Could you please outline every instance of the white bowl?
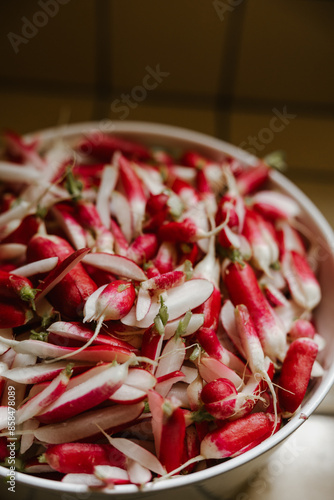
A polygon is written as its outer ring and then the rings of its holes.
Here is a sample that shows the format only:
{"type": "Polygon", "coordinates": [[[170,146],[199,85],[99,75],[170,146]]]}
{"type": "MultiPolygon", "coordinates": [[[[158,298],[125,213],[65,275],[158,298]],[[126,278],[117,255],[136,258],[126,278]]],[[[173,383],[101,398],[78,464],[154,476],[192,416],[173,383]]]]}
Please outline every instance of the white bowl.
{"type": "MultiPolygon", "coordinates": [[[[208,497],[214,495],[219,498],[227,498],[239,489],[250,476],[267,462],[269,456],[293,433],[302,425],[306,418],[310,417],[329,391],[334,382],[334,337],[332,329],[334,322],[334,256],[334,235],[331,228],[317,208],[298,188],[279,172],[271,172],[272,184],[299,202],[302,209],[302,220],[310,229],[319,244],[318,260],[319,266],[319,278],[322,288],[323,298],[315,313],[317,328],[326,341],[326,348],[322,354],[321,362],[325,370],[325,375],[314,383],[299,412],[275,434],[253,449],[233,459],[198,472],[149,485],[144,491],[139,491],[134,485],[122,485],[115,488],[110,494],[120,498],[129,499],[155,497],[162,500],[173,494],[181,498],[190,495],[198,498],[199,492],[208,497]],[[304,418],[299,418],[302,411],[304,418]]],[[[49,129],[26,136],[30,138],[37,136],[47,144],[56,138],[63,137],[72,144],[84,133],[99,132],[108,132],[151,145],[160,145],[179,149],[194,148],[199,152],[215,160],[219,160],[227,153],[243,161],[249,165],[255,165],[257,158],[236,147],[204,134],[172,126],[144,122],[106,121],[76,124],[49,129]]],[[[16,472],[16,485],[23,494],[28,494],[28,490],[38,490],[50,500],[54,498],[71,499],[101,498],[101,493],[87,491],[85,486],[67,484],[16,472]]],[[[5,477],[9,471],[5,468],[0,466],[0,474],[5,477]]]]}

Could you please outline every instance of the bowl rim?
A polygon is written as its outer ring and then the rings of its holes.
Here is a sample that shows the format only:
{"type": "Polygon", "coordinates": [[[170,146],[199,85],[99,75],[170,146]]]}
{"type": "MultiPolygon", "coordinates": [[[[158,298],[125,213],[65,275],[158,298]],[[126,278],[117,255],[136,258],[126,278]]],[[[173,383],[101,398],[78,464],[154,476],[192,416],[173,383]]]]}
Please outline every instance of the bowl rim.
{"type": "MultiPolygon", "coordinates": [[[[24,135],[27,140],[40,138],[42,142],[62,137],[66,139],[85,133],[98,131],[120,135],[140,135],[180,141],[180,143],[189,142],[213,150],[215,154],[225,154],[233,156],[249,166],[254,166],[258,161],[257,157],[225,141],[197,131],[177,126],[145,121],[106,120],[82,122],[48,128],[24,135]]],[[[334,362],[326,371],[318,387],[301,408],[279,431],[252,449],[232,459],[197,472],[167,480],[150,483],[142,491],[133,485],[119,485],[107,494],[127,495],[135,493],[143,494],[192,485],[220,475],[244,465],[279,445],[304,423],[307,418],[316,410],[334,384],[334,362]]],[[[307,196],[293,183],[278,171],[271,171],[271,179],[275,184],[293,197],[297,198],[305,214],[312,220],[328,243],[331,257],[334,260],[334,235],[333,230],[321,212],[307,196]]],[[[77,493],[91,491],[87,486],[67,483],[31,475],[20,472],[15,472],[16,478],[19,483],[27,486],[41,488],[66,493],[77,493]]],[[[8,476],[8,469],[0,465],[0,476],[8,476]]],[[[106,494],[102,492],[95,492],[101,494],[106,494]]]]}

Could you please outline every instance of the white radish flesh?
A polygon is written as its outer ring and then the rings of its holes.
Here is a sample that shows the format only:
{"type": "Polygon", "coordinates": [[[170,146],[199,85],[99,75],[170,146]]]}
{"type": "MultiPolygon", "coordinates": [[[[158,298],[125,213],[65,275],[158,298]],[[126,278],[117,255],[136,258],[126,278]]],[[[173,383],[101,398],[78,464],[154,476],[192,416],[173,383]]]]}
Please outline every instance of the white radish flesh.
{"type": "Polygon", "coordinates": [[[124,278],[132,279],[138,281],[142,281],[147,279],[145,274],[138,265],[131,260],[125,257],[117,255],[113,255],[105,253],[100,253],[96,252],[85,256],[83,262],[94,267],[101,269],[124,278]]]}
{"type": "MultiPolygon", "coordinates": [[[[177,287],[171,289],[165,292],[166,296],[165,304],[168,310],[169,318],[170,321],[179,317],[186,313],[189,310],[196,308],[208,299],[212,293],[214,288],[213,284],[206,280],[202,279],[192,279],[177,287]]],[[[153,295],[151,308],[143,320],[139,321],[136,320],[135,306],[129,313],[129,314],[121,319],[122,323],[129,326],[135,326],[141,328],[147,328],[152,325],[155,317],[158,313],[160,306],[160,302],[153,295]]]]}
{"type": "Polygon", "coordinates": [[[44,273],[49,272],[56,267],[58,261],[58,257],[51,257],[45,259],[39,260],[25,265],[15,269],[15,270],[11,271],[11,274],[27,277],[32,276],[39,273],[44,273]]]}

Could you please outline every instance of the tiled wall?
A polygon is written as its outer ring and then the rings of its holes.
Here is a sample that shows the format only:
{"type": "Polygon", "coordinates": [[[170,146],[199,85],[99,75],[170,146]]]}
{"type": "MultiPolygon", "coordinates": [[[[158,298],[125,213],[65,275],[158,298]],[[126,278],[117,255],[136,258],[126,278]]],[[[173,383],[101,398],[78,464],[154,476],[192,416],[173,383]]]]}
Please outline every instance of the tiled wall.
{"type": "Polygon", "coordinates": [[[334,90],[334,2],[322,0],[159,0],[95,0],[41,0],[28,2],[2,2],[0,8],[0,127],[11,127],[21,132],[26,132],[63,122],[73,122],[106,118],[163,122],[195,129],[219,137],[250,150],[261,156],[277,149],[283,149],[287,152],[290,169],[288,175],[299,182],[333,182],[334,90]]]}

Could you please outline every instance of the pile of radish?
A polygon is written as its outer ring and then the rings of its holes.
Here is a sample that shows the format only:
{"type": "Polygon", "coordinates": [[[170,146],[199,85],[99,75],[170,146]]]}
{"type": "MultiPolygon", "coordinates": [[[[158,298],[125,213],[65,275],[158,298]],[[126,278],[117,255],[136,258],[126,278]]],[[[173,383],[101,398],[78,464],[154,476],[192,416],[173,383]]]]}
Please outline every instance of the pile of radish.
{"type": "Polygon", "coordinates": [[[312,315],[321,298],[321,290],[310,257],[313,243],[300,219],[299,203],[272,187],[270,166],[262,160],[253,168],[228,155],[219,163],[192,150],[174,151],[134,142],[120,136],[100,133],[83,134],[75,143],[58,138],[48,145],[7,132],[4,136],[5,147],[0,162],[0,463],[8,465],[8,440],[14,435],[8,417],[12,408],[8,393],[15,395],[16,470],[52,479],[106,490],[122,484],[144,484],[197,471],[248,451],[276,432],[300,407],[311,381],[324,373],[316,355],[325,346],[312,315]]]}

